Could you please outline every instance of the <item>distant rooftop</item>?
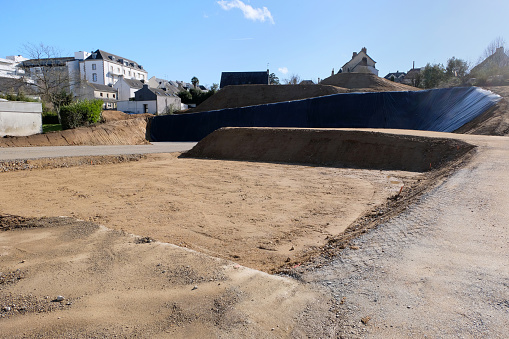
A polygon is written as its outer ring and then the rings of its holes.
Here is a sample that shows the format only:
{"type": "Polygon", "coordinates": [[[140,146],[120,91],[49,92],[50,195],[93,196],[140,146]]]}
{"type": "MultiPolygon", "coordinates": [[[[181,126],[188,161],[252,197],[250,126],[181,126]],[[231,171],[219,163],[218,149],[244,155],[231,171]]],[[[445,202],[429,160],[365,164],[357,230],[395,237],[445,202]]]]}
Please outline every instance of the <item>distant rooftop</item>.
{"type": "Polygon", "coordinates": [[[242,72],[222,72],[220,86],[222,88],[231,85],[259,84],[269,85],[269,70],[266,71],[242,72]]]}

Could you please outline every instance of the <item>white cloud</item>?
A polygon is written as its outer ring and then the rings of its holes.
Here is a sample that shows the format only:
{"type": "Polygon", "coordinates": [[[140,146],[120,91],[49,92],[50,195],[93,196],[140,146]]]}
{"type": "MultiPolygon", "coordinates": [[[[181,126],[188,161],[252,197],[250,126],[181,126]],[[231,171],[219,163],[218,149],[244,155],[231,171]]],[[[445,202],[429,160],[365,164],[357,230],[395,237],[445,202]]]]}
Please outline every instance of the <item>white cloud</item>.
{"type": "Polygon", "coordinates": [[[286,67],[282,67],[278,68],[278,71],[283,74],[287,74],[288,72],[288,68],[286,67]]]}
{"type": "Polygon", "coordinates": [[[234,8],[240,9],[243,13],[245,18],[255,21],[259,21],[264,22],[267,20],[274,24],[274,20],[270,12],[267,7],[259,8],[253,8],[252,6],[248,5],[243,2],[239,0],[231,0],[229,1],[225,0],[221,0],[216,2],[225,10],[230,10],[234,8]]]}

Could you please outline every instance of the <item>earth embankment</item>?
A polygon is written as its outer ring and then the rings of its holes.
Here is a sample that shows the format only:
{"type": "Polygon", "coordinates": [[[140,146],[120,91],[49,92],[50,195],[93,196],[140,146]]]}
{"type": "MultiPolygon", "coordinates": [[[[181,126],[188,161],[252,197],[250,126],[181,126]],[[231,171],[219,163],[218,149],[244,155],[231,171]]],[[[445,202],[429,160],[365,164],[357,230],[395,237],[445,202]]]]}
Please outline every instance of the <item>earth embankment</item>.
{"type": "Polygon", "coordinates": [[[147,120],[142,118],[116,121],[113,121],[88,127],[84,127],[23,137],[8,137],[0,138],[0,147],[19,147],[42,146],[92,145],[136,145],[148,143],[146,135],[147,127],[147,120]]]}
{"type": "Polygon", "coordinates": [[[186,113],[191,113],[208,111],[221,109],[242,107],[297,100],[334,94],[350,92],[347,89],[328,85],[291,85],[285,86],[263,85],[240,85],[236,86],[228,86],[222,89],[198,106],[185,112],[186,113]]]}
{"type": "Polygon", "coordinates": [[[327,78],[321,81],[321,84],[326,85],[330,85],[348,89],[349,92],[374,92],[397,91],[416,91],[421,89],[418,88],[395,82],[382,78],[370,73],[338,73],[327,78]]]}
{"type": "Polygon", "coordinates": [[[205,138],[183,156],[188,157],[250,161],[301,163],[323,166],[348,167],[368,169],[397,170],[423,172],[440,167],[470,151],[474,146],[458,140],[389,134],[377,132],[329,129],[253,128],[223,128],[214,132],[205,138]]]}

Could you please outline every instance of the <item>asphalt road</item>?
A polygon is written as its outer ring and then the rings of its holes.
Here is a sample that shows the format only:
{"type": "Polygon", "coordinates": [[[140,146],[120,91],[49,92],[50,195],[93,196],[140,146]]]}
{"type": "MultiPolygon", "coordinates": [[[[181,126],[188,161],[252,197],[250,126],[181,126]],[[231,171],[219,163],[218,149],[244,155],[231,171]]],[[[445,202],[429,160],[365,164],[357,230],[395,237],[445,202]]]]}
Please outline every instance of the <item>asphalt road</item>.
{"type": "Polygon", "coordinates": [[[0,148],[0,161],[11,160],[49,158],[78,156],[92,156],[115,155],[140,154],[161,153],[167,153],[187,151],[196,145],[196,142],[155,142],[148,145],[130,145],[98,146],[58,146],[36,147],[22,147],[0,148]]]}

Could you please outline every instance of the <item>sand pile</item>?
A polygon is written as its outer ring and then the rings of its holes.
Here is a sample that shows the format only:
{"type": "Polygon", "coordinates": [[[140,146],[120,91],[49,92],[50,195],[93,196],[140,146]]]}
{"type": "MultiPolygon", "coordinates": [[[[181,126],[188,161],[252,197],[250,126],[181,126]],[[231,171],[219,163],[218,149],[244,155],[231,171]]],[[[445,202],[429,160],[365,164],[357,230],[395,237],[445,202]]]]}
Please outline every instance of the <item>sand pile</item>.
{"type": "Polygon", "coordinates": [[[398,83],[382,78],[370,73],[340,73],[331,76],[321,81],[321,85],[331,85],[347,89],[351,92],[373,92],[396,91],[414,91],[419,89],[414,87],[398,83]]]}
{"type": "Polygon", "coordinates": [[[73,129],[23,137],[8,137],[0,138],[0,147],[19,147],[42,146],[56,146],[79,145],[127,145],[148,144],[146,137],[147,123],[146,119],[130,119],[121,121],[114,121],[89,127],[84,127],[73,129]]]}
{"type": "Polygon", "coordinates": [[[460,157],[470,151],[474,146],[457,140],[388,134],[375,132],[329,129],[259,128],[223,128],[214,132],[201,141],[192,149],[182,156],[190,157],[250,161],[300,163],[340,167],[388,170],[399,170],[419,172],[423,172],[440,167],[451,161],[460,157]]]}
{"type": "Polygon", "coordinates": [[[200,112],[228,108],[233,108],[296,100],[349,92],[345,89],[327,85],[282,85],[278,86],[270,85],[241,85],[237,86],[228,86],[222,89],[194,109],[186,111],[186,113],[200,112]]]}
{"type": "Polygon", "coordinates": [[[146,113],[147,114],[128,114],[121,111],[109,110],[102,112],[102,119],[105,123],[113,121],[126,120],[134,119],[147,118],[153,117],[155,115],[146,113]]]}

